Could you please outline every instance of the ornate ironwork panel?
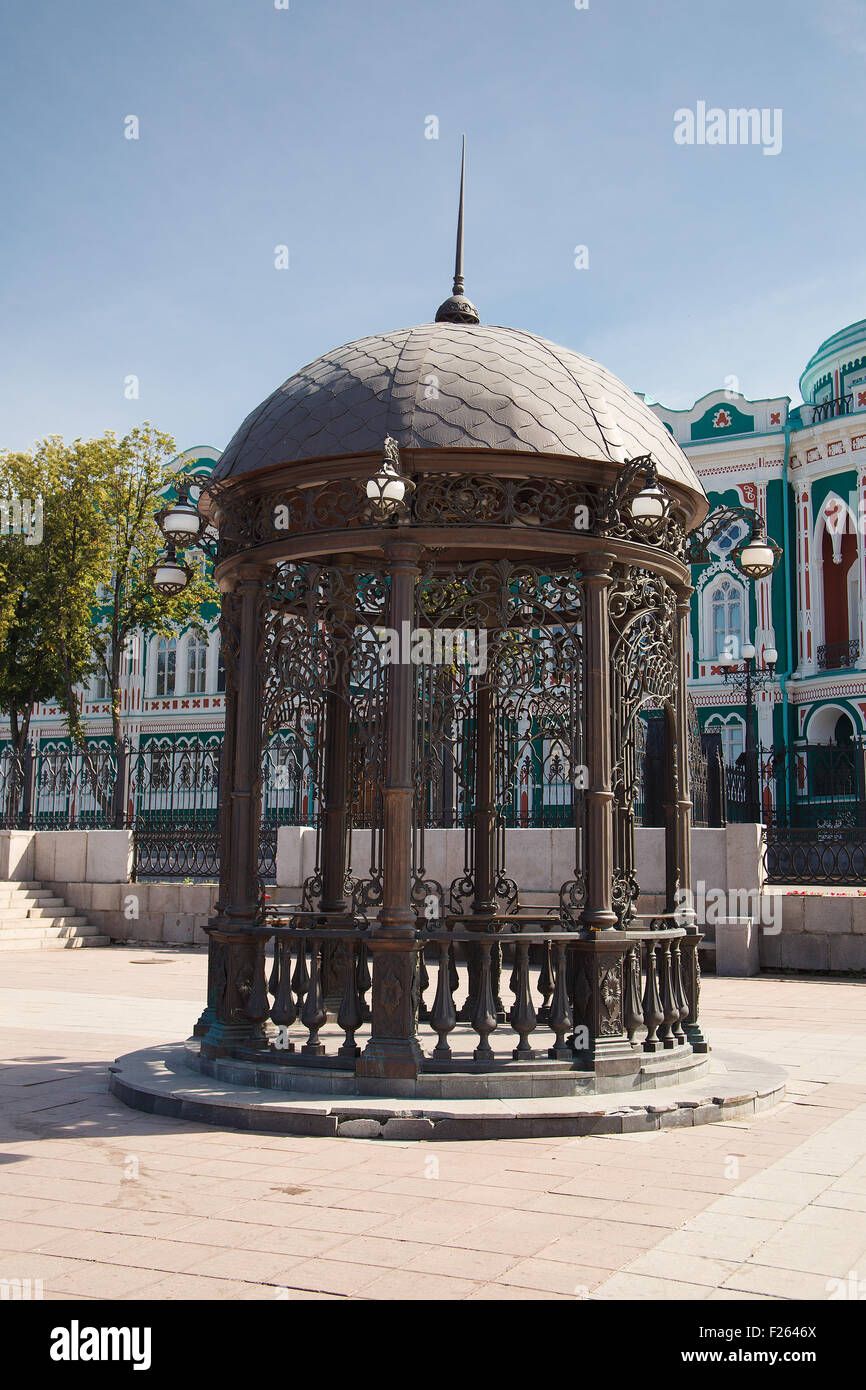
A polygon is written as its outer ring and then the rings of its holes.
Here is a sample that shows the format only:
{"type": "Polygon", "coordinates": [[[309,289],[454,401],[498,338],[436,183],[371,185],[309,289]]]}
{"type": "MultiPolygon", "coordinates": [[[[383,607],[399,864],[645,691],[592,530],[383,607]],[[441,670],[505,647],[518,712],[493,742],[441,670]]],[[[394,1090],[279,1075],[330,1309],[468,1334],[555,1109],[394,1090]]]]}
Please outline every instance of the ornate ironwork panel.
{"type": "Polygon", "coordinates": [[[614,846],[615,857],[613,903],[620,927],[625,927],[633,919],[640,890],[634,870],[634,834],[643,734],[639,729],[641,709],[649,702],[664,702],[674,696],[676,676],[676,596],[674,590],[659,576],[648,571],[620,566],[615,572],[610,594],[610,616],[612,788],[616,799],[614,846]]]}

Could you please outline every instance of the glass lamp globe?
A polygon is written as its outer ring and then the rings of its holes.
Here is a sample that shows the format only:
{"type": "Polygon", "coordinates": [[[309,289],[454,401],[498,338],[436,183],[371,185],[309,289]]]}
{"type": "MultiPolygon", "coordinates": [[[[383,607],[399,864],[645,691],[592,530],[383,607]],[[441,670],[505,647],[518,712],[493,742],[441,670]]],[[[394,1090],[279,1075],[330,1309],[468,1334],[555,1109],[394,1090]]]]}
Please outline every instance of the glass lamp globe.
{"type": "Polygon", "coordinates": [[[198,538],[201,526],[201,519],[196,506],[188,498],[175,503],[164,512],[161,522],[163,533],[182,549],[190,545],[198,538]]]}
{"type": "Polygon", "coordinates": [[[155,589],[160,593],[166,596],[171,596],[181,592],[186,586],[189,576],[189,572],[186,566],[182,565],[173,554],[164,552],[158,559],[151,571],[151,581],[155,589]]]}
{"type": "Polygon", "coordinates": [[[406,493],[406,480],[390,462],[384,461],[377,472],[368,479],[366,486],[366,493],[369,500],[377,504],[383,512],[393,512],[402,504],[406,493]]]}
{"type": "Polygon", "coordinates": [[[742,573],[748,577],[756,580],[767,577],[775,569],[778,557],[777,549],[763,536],[757,536],[738,548],[735,557],[735,562],[742,573]]]}
{"type": "Polygon", "coordinates": [[[658,485],[654,484],[645,486],[629,503],[629,509],[633,519],[637,522],[648,524],[662,520],[668,513],[670,506],[670,500],[658,485]]]}
{"type": "Polygon", "coordinates": [[[753,659],[756,653],[756,649],[753,644],[747,643],[742,646],[741,653],[744,660],[748,660],[753,659]]]}
{"type": "Polygon", "coordinates": [[[735,663],[735,659],[732,653],[727,651],[719,656],[717,664],[723,668],[731,668],[735,663]]]}
{"type": "Polygon", "coordinates": [[[767,666],[772,667],[776,665],[778,658],[778,651],[774,648],[771,647],[764,650],[764,659],[767,666]]]}

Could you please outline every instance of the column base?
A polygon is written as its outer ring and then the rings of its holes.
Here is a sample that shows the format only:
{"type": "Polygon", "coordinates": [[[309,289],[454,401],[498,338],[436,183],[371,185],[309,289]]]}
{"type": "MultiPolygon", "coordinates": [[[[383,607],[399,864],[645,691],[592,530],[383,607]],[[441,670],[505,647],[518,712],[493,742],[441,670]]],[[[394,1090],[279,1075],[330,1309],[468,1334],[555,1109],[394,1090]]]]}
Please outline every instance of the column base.
{"type": "Polygon", "coordinates": [[[201,1037],[201,1053],[207,1057],[220,1057],[230,1055],[238,1048],[248,1049],[266,1049],[268,1045],[268,1036],[263,1025],[235,1023],[227,1023],[214,1019],[207,1033],[201,1037]]]}
{"type": "Polygon", "coordinates": [[[362,1055],[358,1059],[355,1069],[356,1075],[382,1079],[397,1078],[416,1079],[422,1070],[424,1059],[424,1055],[416,1039],[399,1039],[389,1040],[380,1038],[369,1042],[362,1055]]]}
{"type": "Polygon", "coordinates": [[[711,1050],[708,1042],[705,1037],[699,1024],[685,1024],[686,1040],[695,1053],[707,1053],[711,1050]]]}
{"type": "Polygon", "coordinates": [[[193,1037],[204,1038],[216,1021],[216,1016],[215,1011],[212,1006],[206,1006],[193,1028],[193,1037]]]}

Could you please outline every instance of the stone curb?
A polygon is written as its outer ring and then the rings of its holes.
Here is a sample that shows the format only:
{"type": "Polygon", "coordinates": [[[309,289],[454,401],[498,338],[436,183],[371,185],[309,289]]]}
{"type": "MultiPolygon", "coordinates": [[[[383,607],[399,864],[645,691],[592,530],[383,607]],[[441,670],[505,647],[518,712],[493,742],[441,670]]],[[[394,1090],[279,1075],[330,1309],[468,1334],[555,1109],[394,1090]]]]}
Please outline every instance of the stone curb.
{"type": "Polygon", "coordinates": [[[332,1097],[324,1095],[315,1109],[295,1099],[280,1101],[267,1094],[236,1088],[238,1094],[214,1097],[193,1073],[188,1084],[178,1084],[178,1074],[168,1069],[163,1056],[145,1052],[120,1059],[109,1070],[109,1091],[129,1107],[168,1117],[245,1131],[414,1142],[561,1137],[645,1133],[753,1117],[779,1104],[785,1097],[784,1077],[732,1095],[628,1105],[612,1095],[610,1107],[568,1112],[554,1099],[546,1112],[508,1112],[499,1101],[493,1113],[443,1114],[441,1104],[407,1109],[405,1099],[379,1099],[375,1105],[348,1110],[332,1097]]]}

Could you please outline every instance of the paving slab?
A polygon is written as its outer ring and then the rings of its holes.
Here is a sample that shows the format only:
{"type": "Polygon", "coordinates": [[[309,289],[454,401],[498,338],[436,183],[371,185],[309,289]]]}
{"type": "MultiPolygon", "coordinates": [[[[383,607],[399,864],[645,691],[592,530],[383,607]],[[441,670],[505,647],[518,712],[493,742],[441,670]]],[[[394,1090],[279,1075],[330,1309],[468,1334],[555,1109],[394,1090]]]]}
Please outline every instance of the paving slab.
{"type": "MultiPolygon", "coordinates": [[[[786,1072],[787,1098],[771,1109],[700,1124],[635,1132],[532,1135],[495,1140],[450,1138],[398,1139],[264,1132],[128,1108],[107,1089],[113,1059],[182,1038],[204,995],[206,958],[200,951],[113,948],[109,951],[5,953],[0,1008],[0,1165],[0,1277],[42,1278],[46,1300],[291,1300],[578,1301],[652,1299],[709,1301],[825,1299],[866,1262],[866,992],[857,982],[794,978],[705,979],[701,999],[714,1065],[695,1107],[747,1092],[732,1053],[786,1072]]],[[[643,1098],[659,1117],[681,1113],[657,1090],[643,1098]]],[[[477,1099],[449,1101],[453,1120],[478,1117],[477,1099]]],[[[311,1107],[318,1122],[335,1120],[332,1097],[311,1107]]],[[[525,1120],[536,1122],[545,1098],[525,1097],[525,1120]]],[[[395,1118],[426,1118],[404,1099],[395,1118]]],[[[191,1077],[175,1074],[173,1085],[185,1091],[191,1077]]],[[[516,1104],[498,1101],[498,1120],[516,1104]]]]}

